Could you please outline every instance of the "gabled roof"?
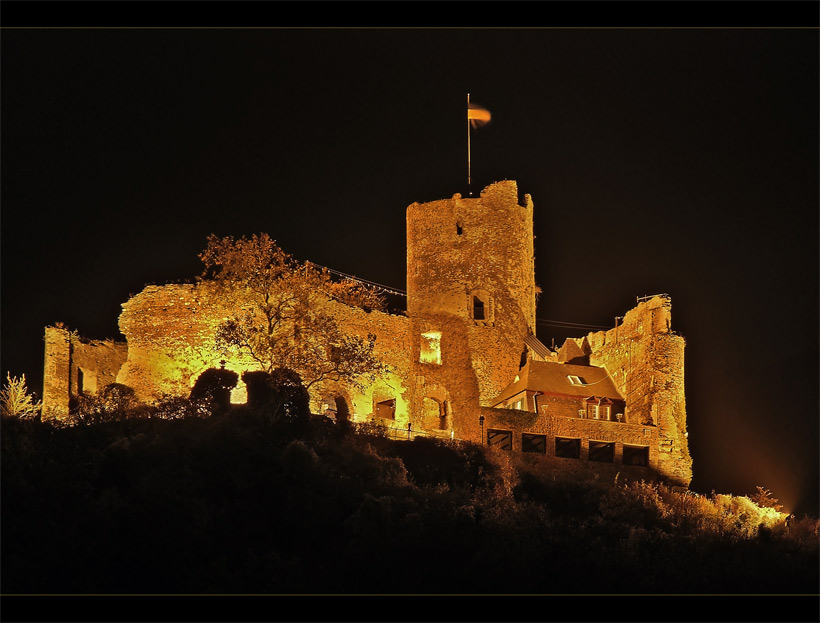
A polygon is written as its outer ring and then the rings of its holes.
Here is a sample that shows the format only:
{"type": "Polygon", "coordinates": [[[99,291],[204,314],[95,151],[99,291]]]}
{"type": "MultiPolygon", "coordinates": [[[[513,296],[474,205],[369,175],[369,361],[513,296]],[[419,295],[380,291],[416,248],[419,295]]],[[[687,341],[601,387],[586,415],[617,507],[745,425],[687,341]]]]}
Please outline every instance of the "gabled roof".
{"type": "Polygon", "coordinates": [[[586,364],[589,361],[587,353],[571,338],[567,338],[558,352],[558,361],[562,363],[572,363],[582,365],[586,364]]]}
{"type": "Polygon", "coordinates": [[[504,402],[521,392],[527,390],[546,394],[570,396],[584,399],[592,396],[609,398],[613,400],[624,400],[604,368],[589,366],[551,362],[529,361],[518,373],[518,379],[506,387],[493,402],[494,406],[504,402]],[[580,382],[571,380],[570,377],[576,377],[580,382]]]}

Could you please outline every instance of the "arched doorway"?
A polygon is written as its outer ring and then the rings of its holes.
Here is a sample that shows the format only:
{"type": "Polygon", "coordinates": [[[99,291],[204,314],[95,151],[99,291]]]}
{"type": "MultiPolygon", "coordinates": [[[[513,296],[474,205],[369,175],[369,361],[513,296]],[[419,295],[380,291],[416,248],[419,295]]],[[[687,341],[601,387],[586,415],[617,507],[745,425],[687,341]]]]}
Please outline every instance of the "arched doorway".
{"type": "Polygon", "coordinates": [[[422,400],[422,416],[424,428],[431,430],[450,430],[451,425],[448,401],[428,396],[422,400]]]}

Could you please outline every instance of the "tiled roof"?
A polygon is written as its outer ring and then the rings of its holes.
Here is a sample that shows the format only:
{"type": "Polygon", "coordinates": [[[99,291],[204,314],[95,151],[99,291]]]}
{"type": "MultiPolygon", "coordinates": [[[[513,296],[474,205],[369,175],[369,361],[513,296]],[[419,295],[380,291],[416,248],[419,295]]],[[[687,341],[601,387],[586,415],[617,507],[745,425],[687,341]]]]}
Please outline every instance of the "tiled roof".
{"type": "Polygon", "coordinates": [[[508,385],[499,395],[493,404],[497,405],[525,390],[538,391],[544,394],[555,394],[573,396],[585,398],[592,396],[609,398],[613,400],[623,400],[614,383],[604,368],[599,367],[548,362],[530,361],[517,373],[519,380],[508,385]],[[577,377],[582,384],[573,384],[569,377],[577,377]]]}
{"type": "Polygon", "coordinates": [[[558,361],[563,363],[570,362],[578,364],[588,363],[588,356],[580,346],[571,338],[567,338],[558,352],[558,361]]]}

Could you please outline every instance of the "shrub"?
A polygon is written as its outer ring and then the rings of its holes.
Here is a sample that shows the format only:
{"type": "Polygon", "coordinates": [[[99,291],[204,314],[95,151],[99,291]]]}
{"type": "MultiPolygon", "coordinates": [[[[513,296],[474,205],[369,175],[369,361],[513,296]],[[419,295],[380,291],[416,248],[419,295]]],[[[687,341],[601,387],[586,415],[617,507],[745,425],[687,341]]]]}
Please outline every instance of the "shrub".
{"type": "Polygon", "coordinates": [[[230,405],[230,392],[237,384],[239,377],[237,373],[223,368],[211,368],[206,370],[197,378],[190,395],[190,399],[196,401],[204,401],[210,404],[213,410],[220,410],[227,409],[230,405]]]}
{"type": "Polygon", "coordinates": [[[266,412],[271,419],[301,420],[307,419],[310,413],[309,400],[309,395],[299,374],[287,368],[278,368],[269,373],[262,371],[243,372],[242,378],[248,389],[248,407],[266,412]]]}
{"type": "Polygon", "coordinates": [[[12,377],[7,373],[7,379],[5,385],[0,393],[0,410],[3,416],[16,417],[27,419],[34,418],[40,413],[42,406],[41,401],[36,401],[33,395],[28,393],[27,387],[24,373],[20,378],[12,377]]]}

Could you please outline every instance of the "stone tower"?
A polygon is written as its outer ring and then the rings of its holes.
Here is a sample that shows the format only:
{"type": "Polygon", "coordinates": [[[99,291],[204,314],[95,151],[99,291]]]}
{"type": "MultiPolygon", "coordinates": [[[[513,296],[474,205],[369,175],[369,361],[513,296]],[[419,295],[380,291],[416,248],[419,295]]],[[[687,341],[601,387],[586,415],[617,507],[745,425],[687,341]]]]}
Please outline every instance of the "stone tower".
{"type": "Polygon", "coordinates": [[[491,185],[482,191],[479,198],[463,198],[459,193],[450,198],[407,207],[407,278],[408,310],[417,338],[412,355],[416,370],[415,413],[426,413],[427,423],[435,416],[458,436],[468,435],[477,424],[472,422],[476,404],[487,405],[512,381],[520,366],[525,337],[535,329],[536,286],[534,278],[533,205],[528,194],[520,205],[516,181],[503,181],[491,185]]]}

